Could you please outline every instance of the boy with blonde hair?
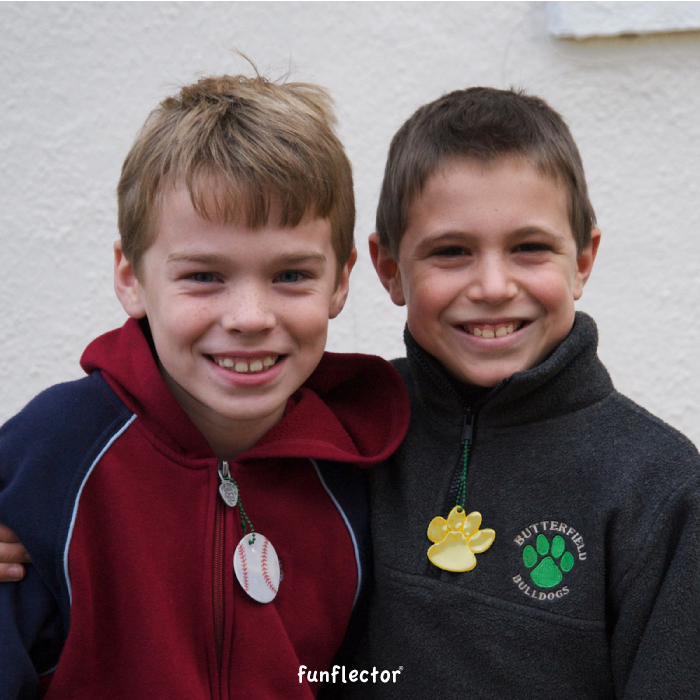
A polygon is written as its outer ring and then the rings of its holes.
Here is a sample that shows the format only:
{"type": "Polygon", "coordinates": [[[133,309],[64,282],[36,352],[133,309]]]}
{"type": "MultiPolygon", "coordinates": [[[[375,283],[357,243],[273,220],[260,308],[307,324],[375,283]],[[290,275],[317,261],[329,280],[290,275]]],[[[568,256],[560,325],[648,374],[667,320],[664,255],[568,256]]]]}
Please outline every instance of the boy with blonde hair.
{"type": "Polygon", "coordinates": [[[273,84],[259,76],[204,78],[162,102],[148,119],[124,163],[118,190],[120,240],[115,245],[115,292],[130,318],[123,327],[92,341],[80,361],[89,377],[44,391],[0,430],[0,519],[20,536],[33,561],[23,581],[0,587],[0,698],[96,698],[312,698],[319,689],[318,677],[299,679],[298,667],[327,670],[341,647],[353,610],[361,610],[367,582],[360,466],[372,465],[391,454],[406,432],[408,409],[401,380],[380,358],[324,354],[328,321],[342,310],[356,253],[353,246],[354,206],[350,164],[336,135],[329,97],[320,87],[302,84],[273,84]]]}
{"type": "Polygon", "coordinates": [[[511,91],[475,88],[451,93],[419,109],[398,131],[391,144],[371,248],[375,268],[395,304],[407,306],[406,358],[395,362],[408,388],[412,407],[410,431],[396,455],[369,474],[376,587],[371,606],[369,628],[358,666],[404,667],[399,686],[370,685],[350,688],[349,698],[583,700],[698,697],[700,678],[700,461],[693,445],[683,436],[617,392],[596,353],[597,329],[591,317],[573,310],[592,269],[600,239],[578,150],[563,119],[540,98],[511,91]]]}

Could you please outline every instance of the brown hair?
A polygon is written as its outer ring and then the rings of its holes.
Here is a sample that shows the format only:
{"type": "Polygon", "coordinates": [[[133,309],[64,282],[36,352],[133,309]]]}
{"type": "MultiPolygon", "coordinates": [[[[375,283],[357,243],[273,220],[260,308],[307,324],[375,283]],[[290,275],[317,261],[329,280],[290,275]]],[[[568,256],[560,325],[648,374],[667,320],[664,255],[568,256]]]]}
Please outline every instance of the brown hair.
{"type": "Polygon", "coordinates": [[[279,212],[281,226],[297,226],[306,214],[330,220],[333,244],[339,275],[352,250],[355,214],[351,166],[342,145],[334,132],[336,120],[327,90],[313,84],[272,82],[259,75],[251,78],[240,75],[203,78],[166,99],[150,114],[124,162],[118,188],[118,222],[124,255],[136,267],[151,242],[161,196],[167,186],[185,182],[197,213],[211,221],[244,221],[250,229],[266,226],[272,203],[279,212]]]}
{"type": "Polygon", "coordinates": [[[420,108],[406,121],[393,138],[389,151],[377,213],[376,225],[381,244],[397,259],[401,239],[408,225],[408,214],[411,203],[422,190],[428,178],[450,159],[467,158],[486,163],[508,156],[523,156],[544,175],[555,178],[567,188],[569,196],[569,220],[579,253],[590,244],[592,228],[595,224],[595,213],[589,200],[583,166],[579,152],[568,128],[562,117],[540,98],[518,91],[476,87],[450,93],[420,108]]]}

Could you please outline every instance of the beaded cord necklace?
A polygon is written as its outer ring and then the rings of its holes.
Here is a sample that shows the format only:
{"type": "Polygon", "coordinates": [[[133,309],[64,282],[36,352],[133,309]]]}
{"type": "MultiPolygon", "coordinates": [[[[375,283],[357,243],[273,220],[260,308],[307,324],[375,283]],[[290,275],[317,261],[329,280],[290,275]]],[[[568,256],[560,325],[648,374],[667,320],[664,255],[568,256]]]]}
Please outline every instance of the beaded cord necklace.
{"type": "Polygon", "coordinates": [[[241,502],[238,484],[231,476],[229,463],[222,460],[218,472],[220,480],[219,493],[224,503],[231,508],[238,507],[243,536],[234,550],[233,568],[237,579],[244,591],[252,598],[261,603],[268,603],[276,597],[281,579],[281,571],[277,554],[271,542],[263,535],[256,532],[241,502]]]}
{"type": "Polygon", "coordinates": [[[455,504],[446,519],[440,516],[433,518],[428,527],[427,536],[433,544],[428,550],[427,554],[430,561],[440,569],[455,572],[464,572],[472,570],[477,564],[476,555],[485,552],[495,540],[495,531],[488,528],[481,530],[482,516],[477,510],[465,515],[466,487],[470,449],[473,439],[473,430],[476,413],[468,410],[465,415],[464,427],[462,433],[462,465],[455,504]]]}

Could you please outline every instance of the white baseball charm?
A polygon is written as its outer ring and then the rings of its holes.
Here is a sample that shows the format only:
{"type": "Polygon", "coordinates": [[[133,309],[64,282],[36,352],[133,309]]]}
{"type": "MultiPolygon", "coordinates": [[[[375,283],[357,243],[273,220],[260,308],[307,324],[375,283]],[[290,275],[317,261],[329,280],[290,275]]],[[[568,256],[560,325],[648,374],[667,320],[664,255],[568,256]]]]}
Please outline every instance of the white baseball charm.
{"type": "Polygon", "coordinates": [[[252,533],[246,534],[239,542],[234,553],[234,572],[241,586],[250,597],[261,603],[267,603],[273,600],[278,592],[280,580],[280,569],[278,557],[274,548],[267,538],[256,532],[254,536],[254,544],[249,544],[253,537],[252,533]]]}

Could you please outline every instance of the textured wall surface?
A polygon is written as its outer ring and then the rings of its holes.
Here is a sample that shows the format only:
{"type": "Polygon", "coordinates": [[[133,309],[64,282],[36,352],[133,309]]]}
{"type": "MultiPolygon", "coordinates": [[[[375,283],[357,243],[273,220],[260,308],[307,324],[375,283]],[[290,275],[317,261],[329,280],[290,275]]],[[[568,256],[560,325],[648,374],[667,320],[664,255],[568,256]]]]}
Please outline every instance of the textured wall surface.
{"type": "Polygon", "coordinates": [[[700,170],[700,36],[692,33],[573,41],[556,40],[548,34],[545,3],[268,3],[0,4],[0,310],[0,419],[8,418],[46,385],[80,376],[78,357],[90,338],[121,323],[125,317],[111,289],[112,243],[116,236],[115,188],[122,160],[145,116],[165,95],[202,74],[246,71],[246,64],[231,51],[236,47],[251,56],[263,72],[279,77],[292,65],[295,78],[328,85],[336,99],[343,139],[355,168],[358,215],[356,234],[360,255],[347,308],[331,326],[330,349],[400,356],[404,310],[393,307],[376,279],[366,251],[388,143],[396,128],[420,105],[452,89],[475,85],[523,87],[546,98],[568,121],[581,150],[603,238],[595,270],[579,306],[597,318],[601,334],[600,353],[619,389],[698,441],[700,437],[700,329],[690,322],[700,300],[700,170]]]}

